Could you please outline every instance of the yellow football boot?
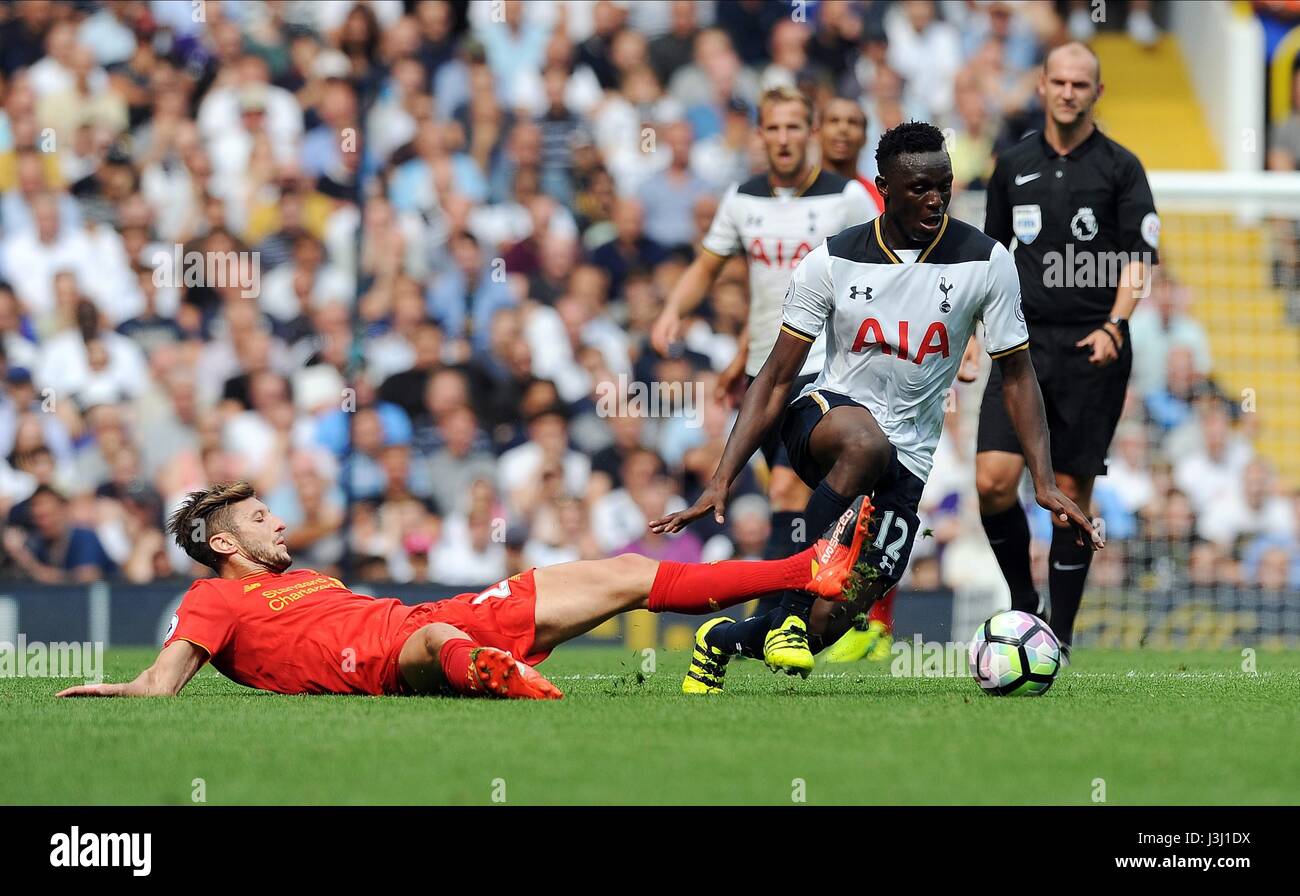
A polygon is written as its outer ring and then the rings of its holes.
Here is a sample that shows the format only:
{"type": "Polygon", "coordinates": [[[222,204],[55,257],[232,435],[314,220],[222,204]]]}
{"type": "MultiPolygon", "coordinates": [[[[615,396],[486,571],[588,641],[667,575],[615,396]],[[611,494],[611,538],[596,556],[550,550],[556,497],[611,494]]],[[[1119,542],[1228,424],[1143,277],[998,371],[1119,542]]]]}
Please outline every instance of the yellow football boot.
{"type": "Polygon", "coordinates": [[[805,679],[814,668],[815,660],[809,647],[806,625],[802,619],[796,615],[789,615],[780,626],[769,631],[764,640],[764,659],[766,664],[773,672],[782,671],[789,675],[799,675],[805,679]]]}
{"type": "Polygon", "coordinates": [[[695,633],[695,645],[690,666],[682,683],[682,693],[689,695],[716,694],[722,693],[727,663],[731,656],[708,645],[705,639],[707,632],[717,625],[725,622],[730,623],[735,621],[725,616],[707,620],[695,633]]]}
{"type": "Polygon", "coordinates": [[[849,663],[867,659],[874,661],[890,659],[892,646],[892,636],[885,624],[877,620],[872,620],[867,623],[865,628],[854,627],[844,634],[827,652],[826,659],[832,663],[849,663]]]}
{"type": "Polygon", "coordinates": [[[882,622],[872,621],[869,625],[869,630],[878,628],[879,634],[867,654],[867,659],[871,662],[885,662],[891,660],[893,639],[891,631],[882,622]]]}

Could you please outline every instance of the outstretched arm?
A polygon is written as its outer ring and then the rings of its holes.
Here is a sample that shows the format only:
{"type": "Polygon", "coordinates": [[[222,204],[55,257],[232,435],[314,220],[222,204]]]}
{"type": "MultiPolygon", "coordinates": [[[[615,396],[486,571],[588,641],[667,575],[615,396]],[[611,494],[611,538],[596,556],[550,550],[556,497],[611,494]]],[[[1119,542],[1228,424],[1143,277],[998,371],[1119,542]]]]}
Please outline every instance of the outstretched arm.
{"type": "Polygon", "coordinates": [[[160,696],[173,696],[179,693],[208,658],[207,652],[191,642],[178,639],[163,649],[153,664],[128,683],[106,683],[70,687],[58,693],[57,697],[103,697],[122,696],[137,697],[160,696]]]}
{"type": "Polygon", "coordinates": [[[1027,347],[997,358],[1002,373],[1005,406],[1022,447],[1035,488],[1037,502],[1061,522],[1069,522],[1076,530],[1078,544],[1090,546],[1094,550],[1104,547],[1104,543],[1084,512],[1057,487],[1051,463],[1048,431],[1042,397],[1027,347]]]}
{"type": "Polygon", "coordinates": [[[783,328],[779,334],[775,347],[745,395],[737,420],[727,441],[721,461],[708,487],[692,507],[651,522],[650,529],[658,533],[670,533],[679,531],[691,522],[712,510],[718,523],[723,523],[730,487],[762,441],[763,435],[775,425],[787,403],[791,386],[809,352],[811,342],[783,328]]]}

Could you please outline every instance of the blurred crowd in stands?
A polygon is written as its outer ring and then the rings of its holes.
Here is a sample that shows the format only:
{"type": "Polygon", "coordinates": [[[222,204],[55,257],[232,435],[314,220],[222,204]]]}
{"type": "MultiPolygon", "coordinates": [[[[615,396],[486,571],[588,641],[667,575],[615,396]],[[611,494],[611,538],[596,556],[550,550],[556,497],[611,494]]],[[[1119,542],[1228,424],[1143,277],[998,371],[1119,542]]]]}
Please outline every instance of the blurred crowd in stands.
{"type": "MultiPolygon", "coordinates": [[[[164,518],[187,491],[217,480],[248,478],[287,527],[296,564],[373,580],[486,584],[525,567],[631,551],[684,560],[761,556],[769,524],[761,459],[742,478],[725,527],[706,519],[675,539],[649,533],[645,522],[694,499],[715,468],[735,410],[712,387],[733,354],[747,314],[744,259],[734,260],[671,358],[649,349],[646,333],[709,223],[723,190],[764,165],[753,127],[758,94],[775,84],[859,100],[869,124],[860,172],[874,177],[874,142],[886,128],[915,117],[949,128],[959,190],[979,190],[999,150],[1042,120],[1033,87],[1045,47],[1092,30],[1088,4],[1040,2],[492,2],[127,0],[61,2],[0,2],[0,493],[5,573],[44,582],[206,576],[161,534],[164,518]],[[659,389],[647,406],[633,400],[638,383],[659,389]]],[[[1251,419],[1216,389],[1206,332],[1187,314],[1185,288],[1167,271],[1131,324],[1137,357],[1130,403],[1096,500],[1110,541],[1093,574],[1097,585],[1241,584],[1277,588],[1300,583],[1299,503],[1251,448],[1251,419]]],[[[918,589],[996,573],[975,514],[969,409],[979,392],[962,388],[923,503],[932,537],[918,542],[909,582],[918,589]]],[[[1131,3],[1124,29],[1143,44],[1159,39],[1146,4],[1131,3]]]]}

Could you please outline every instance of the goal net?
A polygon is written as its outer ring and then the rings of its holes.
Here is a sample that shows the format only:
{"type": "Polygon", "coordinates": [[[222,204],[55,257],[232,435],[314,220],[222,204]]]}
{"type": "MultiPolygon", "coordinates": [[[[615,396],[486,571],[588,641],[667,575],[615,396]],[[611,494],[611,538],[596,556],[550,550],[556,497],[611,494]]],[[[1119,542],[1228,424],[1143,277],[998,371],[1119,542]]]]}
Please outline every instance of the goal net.
{"type": "MultiPolygon", "coordinates": [[[[1076,644],[1105,647],[1199,648],[1300,647],[1300,304],[1300,175],[1155,172],[1149,177],[1161,217],[1160,270],[1133,321],[1134,370],[1124,414],[1111,449],[1108,475],[1097,480],[1093,510],[1106,526],[1107,548],[1095,557],[1076,627],[1076,644]]],[[[979,575],[971,585],[945,570],[945,579],[956,588],[955,636],[968,632],[990,613],[1009,606],[1004,584],[979,575]]],[[[1035,579],[1045,597],[1050,522],[1026,489],[1022,496],[1030,508],[1035,579]]],[[[961,438],[972,444],[983,381],[957,391],[961,438]]],[[[983,221],[983,194],[971,192],[954,199],[952,214],[975,224],[983,221]]],[[[978,511],[962,513],[964,531],[978,530],[978,511]]]]}

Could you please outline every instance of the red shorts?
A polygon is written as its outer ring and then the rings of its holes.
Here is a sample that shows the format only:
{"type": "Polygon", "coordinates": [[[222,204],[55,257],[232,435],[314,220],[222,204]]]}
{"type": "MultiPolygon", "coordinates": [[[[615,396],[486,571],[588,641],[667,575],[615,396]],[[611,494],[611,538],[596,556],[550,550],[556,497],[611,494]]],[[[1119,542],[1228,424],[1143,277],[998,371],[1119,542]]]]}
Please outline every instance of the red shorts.
{"type": "Polygon", "coordinates": [[[383,676],[385,694],[405,694],[410,692],[398,669],[398,659],[401,649],[411,634],[429,623],[444,623],[459,629],[479,644],[508,651],[517,659],[529,665],[538,665],[550,655],[550,650],[534,651],[536,594],[533,573],[531,569],[477,593],[465,593],[446,599],[417,605],[391,639],[383,676]]]}

